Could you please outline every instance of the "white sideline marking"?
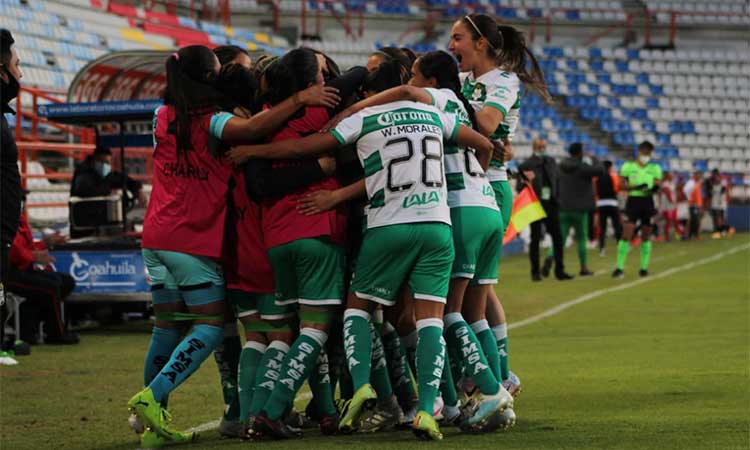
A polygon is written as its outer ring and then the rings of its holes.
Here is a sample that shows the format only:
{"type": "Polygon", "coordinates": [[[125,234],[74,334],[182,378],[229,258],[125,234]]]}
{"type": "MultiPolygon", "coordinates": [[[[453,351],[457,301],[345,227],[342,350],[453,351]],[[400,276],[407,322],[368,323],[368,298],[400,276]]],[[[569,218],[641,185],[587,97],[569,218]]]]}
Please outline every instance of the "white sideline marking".
{"type": "MultiPolygon", "coordinates": [[[[218,429],[220,423],[220,419],[215,419],[217,420],[210,421],[197,426],[186,430],[188,432],[192,432],[199,433],[213,430],[218,429]]],[[[303,401],[308,400],[313,397],[311,392],[303,392],[297,396],[295,400],[299,400],[303,401]]]]}
{"type": "MultiPolygon", "coordinates": [[[[715,261],[724,257],[750,248],[750,243],[742,246],[716,254],[716,255],[676,267],[654,275],[627,283],[609,288],[597,290],[567,302],[563,303],[541,313],[523,320],[513,323],[508,326],[509,330],[520,328],[535,323],[544,319],[558,314],[563,311],[581,303],[583,303],[605,294],[630,288],[650,281],[667,277],[679,272],[686,270],[715,261]]],[[[189,432],[202,432],[214,430],[218,428],[220,420],[217,419],[186,430],[189,432]]],[[[298,400],[307,400],[313,396],[310,392],[304,392],[297,397],[298,400]]],[[[665,255],[664,259],[669,258],[665,255]]]]}
{"type": "Polygon", "coordinates": [[[672,268],[653,275],[623,284],[594,291],[564,303],[560,304],[541,313],[508,325],[509,330],[520,328],[535,323],[544,319],[558,314],[565,310],[608,293],[614,292],[626,289],[658,279],[664,278],[683,271],[715,261],[724,257],[750,248],[750,245],[747,244],[725,251],[718,253],[713,256],[672,268]]]}

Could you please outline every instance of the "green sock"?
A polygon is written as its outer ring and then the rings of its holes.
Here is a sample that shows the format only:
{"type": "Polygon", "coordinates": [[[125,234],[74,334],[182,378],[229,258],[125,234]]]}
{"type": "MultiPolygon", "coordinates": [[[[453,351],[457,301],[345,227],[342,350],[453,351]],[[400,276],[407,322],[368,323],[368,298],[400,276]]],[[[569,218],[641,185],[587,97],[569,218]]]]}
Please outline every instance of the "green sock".
{"type": "Polygon", "coordinates": [[[501,366],[500,357],[498,350],[497,343],[486,319],[485,319],[472,323],[470,326],[480,343],[489,365],[496,380],[501,380],[501,366]]]}
{"type": "Polygon", "coordinates": [[[447,330],[446,336],[449,342],[459,350],[463,363],[465,375],[471,378],[482,394],[493,395],[498,392],[499,386],[497,378],[493,375],[483,351],[482,352],[481,345],[471,329],[467,324],[460,313],[450,313],[445,315],[444,319],[447,330]]]}
{"type": "Polygon", "coordinates": [[[443,369],[440,387],[440,391],[445,405],[450,406],[458,406],[458,397],[452,371],[450,368],[450,364],[451,360],[446,350],[445,359],[446,364],[443,369]]]}
{"type": "Polygon", "coordinates": [[[327,339],[327,332],[311,328],[302,328],[299,335],[291,347],[284,359],[279,377],[267,402],[263,409],[270,420],[278,420],[292,407],[296,393],[310,374],[327,339]]]}
{"type": "Polygon", "coordinates": [[[239,383],[238,388],[240,408],[240,414],[239,419],[243,422],[246,420],[250,412],[250,407],[255,387],[256,376],[258,372],[258,368],[267,346],[259,342],[247,341],[241,353],[238,374],[239,383]]]}
{"type": "Polygon", "coordinates": [[[509,378],[509,365],[508,342],[507,324],[503,323],[492,327],[492,331],[496,341],[499,357],[500,355],[500,378],[502,382],[509,378]]]}
{"type": "Polygon", "coordinates": [[[641,259],[640,266],[641,270],[647,270],[649,265],[650,258],[652,249],[652,241],[646,241],[641,243],[641,255],[640,253],[641,259]]]}
{"type": "Polygon", "coordinates": [[[393,393],[384,352],[382,341],[380,337],[380,333],[375,329],[374,325],[370,321],[370,330],[372,346],[371,363],[371,381],[379,399],[385,399],[391,397],[393,393]]]}
{"type": "Polygon", "coordinates": [[[623,240],[618,241],[617,254],[617,263],[616,268],[620,270],[624,270],[624,267],[626,260],[628,254],[630,249],[630,242],[623,240]]]}
{"type": "Polygon", "coordinates": [[[344,316],[344,342],[349,370],[352,378],[354,391],[358,390],[362,385],[370,383],[371,361],[372,345],[370,331],[370,314],[365,311],[350,308],[345,311],[344,316]]]}
{"type": "Polygon", "coordinates": [[[462,359],[459,354],[456,347],[452,346],[446,339],[446,350],[447,360],[452,377],[454,381],[454,385],[456,384],[457,380],[461,380],[463,373],[463,369],[461,365],[462,359]]]}
{"type": "Polygon", "coordinates": [[[237,420],[240,416],[240,404],[238,388],[238,370],[242,346],[238,335],[236,321],[225,325],[224,330],[224,339],[220,345],[214,352],[214,358],[219,371],[222,388],[222,392],[225,406],[224,417],[228,420],[237,420]]]}
{"type": "Polygon", "coordinates": [[[282,363],[289,349],[289,345],[282,341],[274,341],[269,344],[258,365],[258,369],[256,375],[256,385],[252,397],[250,408],[250,415],[256,416],[261,412],[275,386],[282,368],[282,363]]]}
{"type": "Polygon", "coordinates": [[[439,391],[443,371],[445,363],[445,342],[442,335],[443,323],[441,319],[425,319],[417,321],[418,338],[416,359],[419,400],[418,410],[427,412],[432,415],[434,408],[434,403],[439,391]]]}
{"type": "Polygon", "coordinates": [[[411,378],[406,354],[406,350],[396,331],[390,323],[386,322],[383,328],[384,332],[382,336],[383,343],[386,355],[386,359],[392,387],[399,400],[400,403],[408,402],[417,396],[411,378]]]}
{"type": "Polygon", "coordinates": [[[337,411],[334,403],[333,394],[333,388],[331,382],[329,363],[329,359],[325,350],[322,350],[319,355],[314,369],[310,375],[309,382],[313,396],[314,405],[318,413],[322,416],[335,416],[337,411]]]}

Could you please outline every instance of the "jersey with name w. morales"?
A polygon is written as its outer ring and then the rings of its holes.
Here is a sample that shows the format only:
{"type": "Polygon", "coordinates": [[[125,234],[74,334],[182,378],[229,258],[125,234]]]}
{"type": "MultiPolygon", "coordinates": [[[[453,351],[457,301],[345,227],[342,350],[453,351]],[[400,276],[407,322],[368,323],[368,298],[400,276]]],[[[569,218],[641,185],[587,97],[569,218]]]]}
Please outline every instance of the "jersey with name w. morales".
{"type": "MultiPolygon", "coordinates": [[[[498,210],[494,192],[484,171],[480,165],[473,149],[459,146],[455,143],[445,142],[444,147],[444,155],[446,178],[448,193],[448,204],[450,208],[461,207],[483,207],[498,210]]],[[[471,127],[471,123],[466,109],[455,93],[449,89],[440,89],[426,88],[425,90],[432,97],[433,105],[447,114],[455,114],[463,126],[471,127]]]]}
{"type": "MultiPolygon", "coordinates": [[[[519,77],[514,73],[495,68],[475,79],[472,72],[461,73],[462,85],[462,93],[469,101],[475,111],[479,111],[486,107],[490,107],[498,110],[503,113],[504,118],[490,137],[493,141],[500,141],[504,139],[513,140],[520,118],[521,92],[521,85],[519,77]]],[[[507,181],[507,172],[504,164],[493,159],[487,172],[490,181],[507,181]]]]}
{"type": "Polygon", "coordinates": [[[356,143],[358,155],[364,169],[366,186],[369,203],[367,210],[367,229],[396,224],[427,222],[442,222],[450,225],[450,213],[447,203],[447,191],[443,161],[443,140],[455,140],[460,124],[455,115],[445,114],[433,106],[409,101],[399,101],[362,110],[339,123],[331,132],[342,145],[356,143]]]}

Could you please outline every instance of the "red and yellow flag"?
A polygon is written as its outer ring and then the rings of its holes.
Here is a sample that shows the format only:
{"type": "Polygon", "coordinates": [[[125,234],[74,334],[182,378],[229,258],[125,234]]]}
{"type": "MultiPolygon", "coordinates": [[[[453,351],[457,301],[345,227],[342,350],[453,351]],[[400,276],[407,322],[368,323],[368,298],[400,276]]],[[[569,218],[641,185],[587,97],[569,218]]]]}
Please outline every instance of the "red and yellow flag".
{"type": "Polygon", "coordinates": [[[503,241],[503,244],[507,244],[522,230],[535,221],[545,218],[546,214],[540,202],[532,188],[528,185],[514,198],[510,223],[507,227],[503,241]]]}

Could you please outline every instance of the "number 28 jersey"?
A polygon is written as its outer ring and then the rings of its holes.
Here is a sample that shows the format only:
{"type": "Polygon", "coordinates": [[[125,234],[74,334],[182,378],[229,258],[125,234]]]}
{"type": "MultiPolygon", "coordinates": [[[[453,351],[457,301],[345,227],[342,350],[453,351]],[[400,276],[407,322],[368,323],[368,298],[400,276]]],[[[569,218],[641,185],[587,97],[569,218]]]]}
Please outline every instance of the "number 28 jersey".
{"type": "Polygon", "coordinates": [[[443,161],[443,140],[452,141],[457,135],[460,123],[455,115],[444,113],[433,106],[409,101],[401,101],[367,108],[343,120],[331,132],[341,145],[356,143],[359,159],[364,169],[368,200],[367,229],[396,224],[430,222],[442,222],[450,225],[450,212],[447,202],[447,191],[443,161]]]}

